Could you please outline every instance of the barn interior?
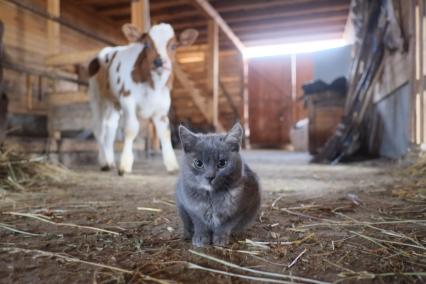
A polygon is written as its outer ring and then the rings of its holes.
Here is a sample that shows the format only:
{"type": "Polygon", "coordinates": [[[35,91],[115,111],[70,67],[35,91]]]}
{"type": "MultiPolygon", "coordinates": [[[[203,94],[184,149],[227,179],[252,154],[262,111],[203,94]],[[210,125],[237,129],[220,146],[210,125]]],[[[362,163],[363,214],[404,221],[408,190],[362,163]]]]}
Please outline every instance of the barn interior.
{"type": "MultiPolygon", "coordinates": [[[[6,283],[40,282],[147,283],[221,283],[355,283],[426,283],[426,113],[424,71],[425,0],[140,0],[0,0],[0,279],[6,283]],[[101,172],[98,163],[98,145],[92,128],[92,112],[89,101],[89,62],[106,46],[129,45],[121,26],[130,22],[143,33],[162,22],[171,23],[177,37],[187,29],[195,29],[199,35],[191,46],[176,49],[169,116],[172,143],[179,160],[184,155],[178,132],[179,124],[199,133],[226,132],[238,121],[243,126],[242,157],[258,175],[262,188],[262,205],[255,223],[245,232],[234,236],[229,246],[196,248],[182,238],[182,226],[176,212],[175,187],[178,173],[168,174],[163,164],[160,139],[151,119],[139,118],[140,130],[133,147],[136,159],[132,174],[118,176],[117,171],[101,172]]],[[[125,137],[124,123],[121,119],[114,146],[117,162],[122,151],[125,137]]]]}

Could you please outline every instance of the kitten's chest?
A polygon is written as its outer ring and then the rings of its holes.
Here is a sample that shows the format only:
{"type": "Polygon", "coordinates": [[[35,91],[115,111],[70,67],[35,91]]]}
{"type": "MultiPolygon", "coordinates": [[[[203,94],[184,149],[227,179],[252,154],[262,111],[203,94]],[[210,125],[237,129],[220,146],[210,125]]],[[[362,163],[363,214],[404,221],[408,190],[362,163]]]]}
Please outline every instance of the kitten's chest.
{"type": "Polygon", "coordinates": [[[234,189],[234,190],[215,196],[213,196],[205,206],[204,215],[204,219],[209,225],[213,227],[217,227],[225,223],[233,218],[238,211],[239,199],[239,189],[234,189]]]}

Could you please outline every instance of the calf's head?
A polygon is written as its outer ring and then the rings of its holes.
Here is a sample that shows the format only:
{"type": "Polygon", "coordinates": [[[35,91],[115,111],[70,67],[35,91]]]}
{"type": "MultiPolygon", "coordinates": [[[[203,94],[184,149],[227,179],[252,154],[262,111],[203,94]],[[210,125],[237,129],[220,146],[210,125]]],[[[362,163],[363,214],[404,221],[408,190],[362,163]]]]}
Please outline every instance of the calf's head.
{"type": "Polygon", "coordinates": [[[180,47],[188,46],[194,43],[199,33],[193,29],[185,29],[180,35],[178,40],[176,37],[174,31],[171,25],[163,23],[156,25],[152,26],[150,30],[146,33],[141,33],[138,28],[130,24],[123,25],[122,29],[124,34],[129,42],[134,42],[143,44],[144,48],[135,63],[134,74],[131,75],[134,77],[140,77],[140,81],[146,81],[151,71],[160,74],[165,70],[171,71],[175,57],[176,49],[180,47]]]}

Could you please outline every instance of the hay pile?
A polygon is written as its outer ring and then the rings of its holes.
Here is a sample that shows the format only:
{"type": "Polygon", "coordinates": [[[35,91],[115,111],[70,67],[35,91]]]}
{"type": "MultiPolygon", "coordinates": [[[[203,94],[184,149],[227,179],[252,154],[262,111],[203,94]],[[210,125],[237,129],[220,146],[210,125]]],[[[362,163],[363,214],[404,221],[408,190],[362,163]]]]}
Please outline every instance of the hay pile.
{"type": "Polygon", "coordinates": [[[419,157],[415,163],[410,166],[405,170],[405,174],[406,174],[411,177],[419,178],[423,178],[426,179],[426,155],[423,155],[419,157]]]}
{"type": "Polygon", "coordinates": [[[0,146],[0,189],[20,191],[31,189],[37,189],[53,182],[58,182],[64,179],[70,172],[62,166],[50,163],[45,159],[47,158],[42,156],[36,157],[31,157],[24,153],[12,148],[7,148],[4,146],[0,146]]]}
{"type": "Polygon", "coordinates": [[[416,200],[422,202],[426,201],[426,153],[422,152],[417,155],[414,162],[409,166],[400,170],[397,174],[399,176],[402,178],[401,184],[397,185],[392,192],[394,196],[405,199],[409,199],[416,200]]]}

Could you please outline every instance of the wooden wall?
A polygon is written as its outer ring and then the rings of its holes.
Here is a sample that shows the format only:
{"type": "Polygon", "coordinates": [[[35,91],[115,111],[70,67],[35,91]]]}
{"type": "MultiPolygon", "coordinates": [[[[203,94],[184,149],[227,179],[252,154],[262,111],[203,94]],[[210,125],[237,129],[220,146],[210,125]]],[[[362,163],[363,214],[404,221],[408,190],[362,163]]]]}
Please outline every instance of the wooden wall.
{"type": "MultiPolygon", "coordinates": [[[[39,70],[49,70],[44,63],[48,51],[47,46],[47,21],[41,17],[17,7],[11,3],[0,1],[0,19],[4,22],[5,28],[5,50],[9,61],[39,70]]],[[[5,74],[6,89],[10,99],[10,113],[35,113],[46,114],[47,93],[51,92],[51,81],[39,76],[29,75],[6,69],[5,74]]],[[[94,17],[91,11],[78,9],[71,1],[62,1],[61,10],[62,16],[79,26],[100,34],[108,40],[119,43],[124,41],[120,28],[103,18],[94,17]]],[[[102,47],[104,44],[61,26],[61,42],[60,53],[73,52],[102,47]]],[[[46,10],[46,0],[23,1],[23,2],[46,10]]],[[[77,85],[61,82],[60,87],[64,90],[77,90],[77,85]]]]}
{"type": "MultiPolygon", "coordinates": [[[[230,128],[235,121],[241,119],[242,109],[242,67],[241,56],[237,51],[231,50],[221,51],[219,57],[219,78],[221,86],[219,90],[219,120],[225,129],[230,128]]],[[[179,50],[177,54],[177,60],[183,69],[195,83],[195,87],[199,90],[207,104],[211,103],[211,99],[210,95],[207,91],[207,62],[206,58],[207,54],[207,45],[197,45],[183,50],[179,50]]],[[[176,79],[172,95],[172,105],[173,111],[176,115],[178,120],[196,128],[205,129],[208,124],[207,120],[200,110],[196,106],[188,93],[176,79]]]]}
{"type": "MultiPolygon", "coordinates": [[[[42,76],[30,75],[6,69],[5,74],[6,89],[10,99],[10,113],[48,115],[48,93],[67,93],[75,97],[67,96],[67,102],[76,101],[80,103],[68,104],[59,104],[51,114],[58,118],[54,120],[61,129],[68,130],[84,127],[90,125],[90,112],[85,94],[86,88],[73,83],[63,82],[55,82],[42,76]],[[79,90],[80,94],[74,93],[79,90]]],[[[6,52],[11,62],[40,70],[49,71],[51,75],[59,73],[78,79],[77,65],[69,65],[53,69],[44,64],[48,55],[47,42],[47,20],[30,12],[4,1],[0,1],[0,19],[5,23],[5,35],[4,39],[6,52]]],[[[235,112],[242,113],[241,66],[241,57],[235,50],[220,51],[220,81],[223,88],[220,89],[219,101],[220,121],[225,128],[229,128],[233,122],[241,118],[235,112]],[[234,108],[230,106],[230,101],[234,103],[234,108]]],[[[107,18],[85,6],[84,9],[73,2],[62,0],[61,5],[61,17],[78,26],[93,32],[106,39],[118,44],[124,44],[125,40],[121,33],[121,27],[107,18]]],[[[211,99],[207,89],[206,56],[206,45],[197,45],[178,51],[177,60],[204,98],[206,104],[210,104],[211,99]]],[[[175,125],[185,123],[201,129],[209,129],[209,124],[203,112],[195,105],[190,93],[175,80],[172,96],[172,107],[171,118],[175,125]]],[[[102,42],[89,38],[65,27],[61,27],[61,37],[60,54],[97,49],[106,45],[102,42]]],[[[47,0],[25,0],[24,3],[45,10],[47,0]]]]}
{"type": "Polygon", "coordinates": [[[313,76],[312,60],[309,55],[302,55],[295,58],[296,66],[292,66],[292,60],[290,56],[282,56],[253,59],[249,60],[249,113],[250,143],[255,147],[282,147],[290,142],[289,134],[291,128],[294,123],[303,118],[307,117],[307,111],[302,102],[297,100],[303,93],[300,87],[308,81],[312,80],[313,76]]]}

